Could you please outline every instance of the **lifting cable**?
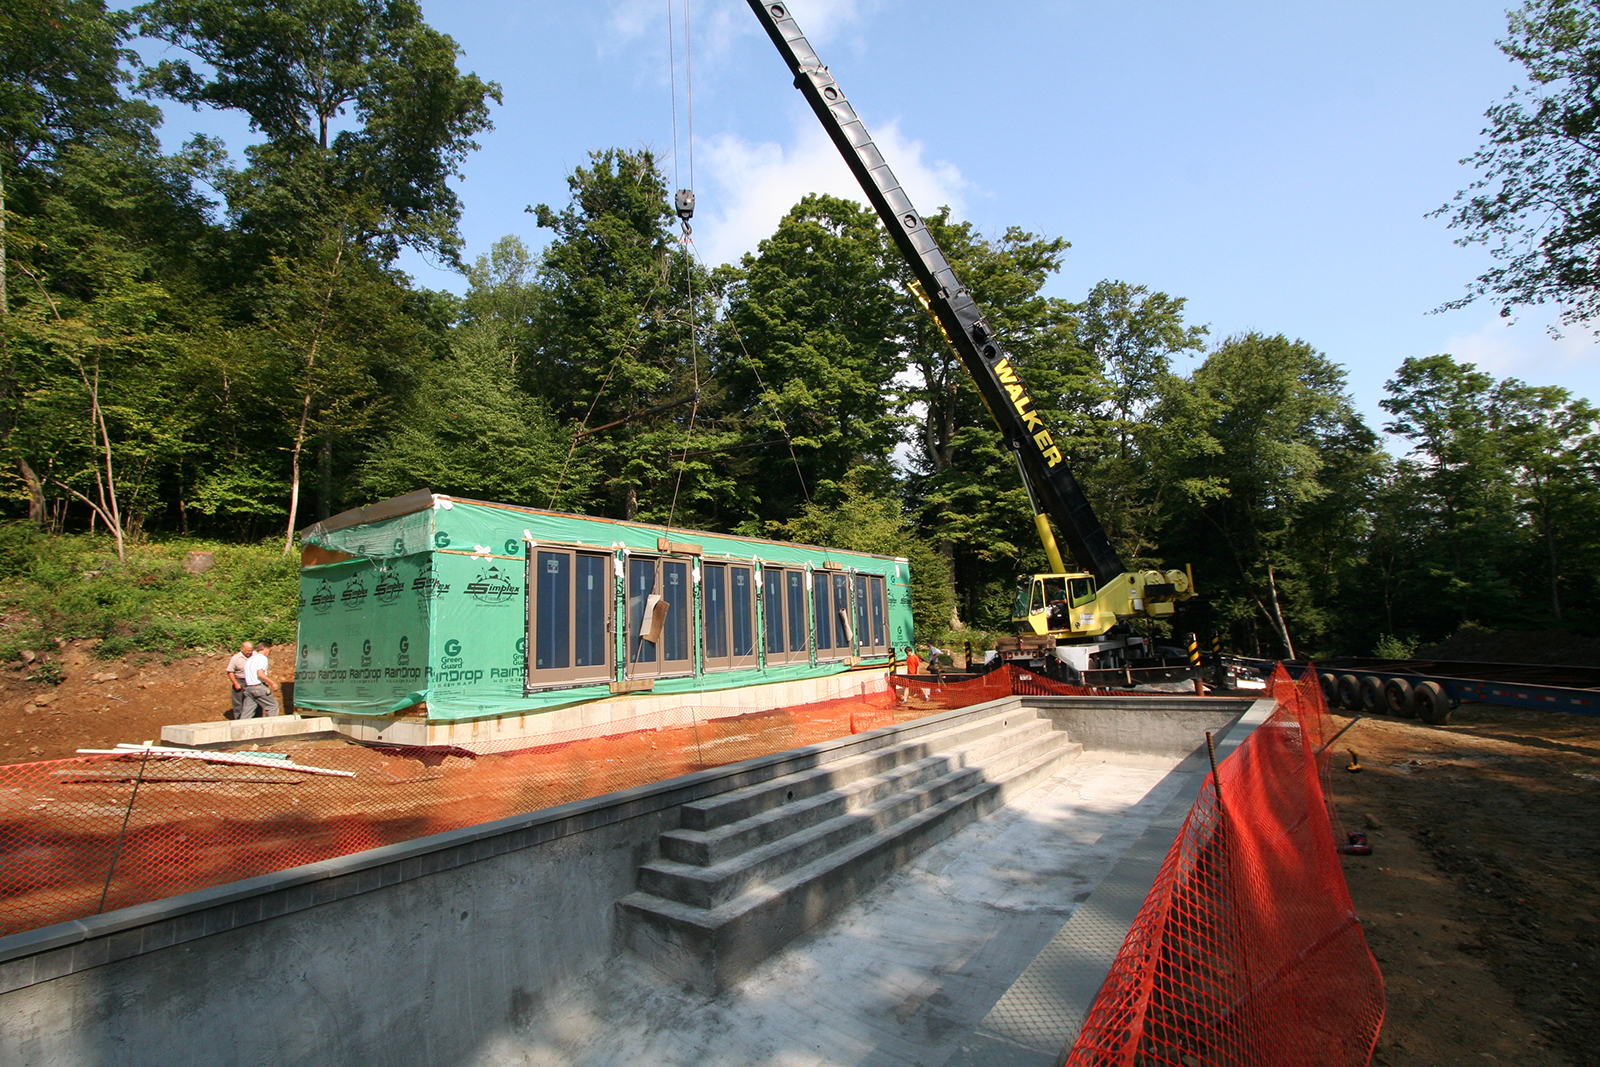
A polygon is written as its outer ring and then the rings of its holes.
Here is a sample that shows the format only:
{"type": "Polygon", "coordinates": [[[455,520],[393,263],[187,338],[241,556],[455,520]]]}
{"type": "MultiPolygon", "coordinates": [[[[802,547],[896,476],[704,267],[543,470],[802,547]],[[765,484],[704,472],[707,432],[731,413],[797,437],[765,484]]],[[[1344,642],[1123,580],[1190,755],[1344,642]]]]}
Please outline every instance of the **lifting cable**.
{"type": "MultiPolygon", "coordinates": [[[[695,263],[690,222],[694,208],[692,69],[692,51],[689,14],[689,0],[682,0],[685,47],[686,120],[688,140],[688,186],[676,189],[675,206],[683,231],[679,243],[685,247],[685,276],[691,364],[694,386],[690,418],[682,452],[678,461],[673,495],[666,526],[669,538],[673,524],[684,471],[697,419],[701,385],[698,373],[697,317],[693,286],[693,274],[695,263]]],[[[677,185],[679,150],[677,123],[675,60],[672,21],[672,0],[667,0],[669,39],[669,67],[672,72],[672,110],[674,181],[677,185]]]]}

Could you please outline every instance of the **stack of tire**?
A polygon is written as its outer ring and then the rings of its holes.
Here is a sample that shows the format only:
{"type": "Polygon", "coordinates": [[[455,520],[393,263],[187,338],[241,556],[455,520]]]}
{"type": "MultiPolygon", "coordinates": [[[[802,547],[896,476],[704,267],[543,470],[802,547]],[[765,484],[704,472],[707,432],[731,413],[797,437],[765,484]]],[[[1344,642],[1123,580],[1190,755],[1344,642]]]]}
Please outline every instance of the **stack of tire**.
{"type": "Polygon", "coordinates": [[[1406,718],[1420,718],[1431,726],[1448,724],[1455,702],[1437,681],[1396,676],[1321,673],[1319,678],[1328,706],[1366,714],[1388,714],[1406,718]]]}

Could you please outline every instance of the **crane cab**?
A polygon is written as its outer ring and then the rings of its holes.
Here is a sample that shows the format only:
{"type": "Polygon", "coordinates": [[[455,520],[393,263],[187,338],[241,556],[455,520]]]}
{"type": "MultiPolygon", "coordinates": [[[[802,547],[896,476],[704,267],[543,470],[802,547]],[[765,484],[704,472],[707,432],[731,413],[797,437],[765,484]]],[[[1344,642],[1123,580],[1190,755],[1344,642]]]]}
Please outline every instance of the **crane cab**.
{"type": "Polygon", "coordinates": [[[1012,618],[1019,632],[1070,638],[1099,637],[1118,622],[1115,612],[1106,612],[1101,607],[1098,587],[1094,576],[1086,572],[1025,575],[1019,583],[1012,618]]]}
{"type": "Polygon", "coordinates": [[[1103,586],[1088,572],[1046,573],[1020,576],[1012,618],[1018,633],[1048,636],[1070,641],[1098,637],[1106,633],[1120,621],[1134,617],[1165,618],[1174,614],[1175,602],[1193,596],[1192,578],[1186,570],[1125,572],[1103,586]]]}

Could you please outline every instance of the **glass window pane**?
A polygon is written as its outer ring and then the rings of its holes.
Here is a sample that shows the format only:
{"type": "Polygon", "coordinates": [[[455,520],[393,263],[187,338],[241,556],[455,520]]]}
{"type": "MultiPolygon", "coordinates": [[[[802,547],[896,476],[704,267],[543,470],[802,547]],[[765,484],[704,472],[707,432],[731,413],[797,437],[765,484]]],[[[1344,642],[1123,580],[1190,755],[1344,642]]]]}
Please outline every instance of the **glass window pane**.
{"type": "Polygon", "coordinates": [[[607,558],[603,556],[579,554],[574,561],[575,594],[574,601],[574,661],[577,666],[603,666],[607,663],[606,636],[607,558]]]}
{"type": "Polygon", "coordinates": [[[849,580],[847,575],[837,574],[833,576],[833,593],[835,604],[835,610],[832,616],[835,630],[835,647],[847,651],[851,648],[851,637],[848,624],[849,594],[849,580]]]}
{"type": "Polygon", "coordinates": [[[868,644],[870,631],[869,612],[867,593],[867,577],[858,575],[854,580],[855,606],[855,620],[854,631],[862,645],[868,644]]]}
{"type": "Polygon", "coordinates": [[[567,554],[542,551],[537,554],[536,567],[537,586],[535,616],[535,669],[560,669],[568,667],[570,662],[570,559],[567,554]]]}
{"type": "Polygon", "coordinates": [[[692,602],[687,563],[662,561],[662,594],[668,604],[662,635],[658,648],[664,661],[681,664],[690,659],[689,643],[691,630],[689,610],[692,602]]]}
{"type": "Polygon", "coordinates": [[[833,629],[830,610],[829,580],[827,574],[814,574],[814,613],[816,646],[820,650],[832,649],[832,633],[833,629]]]}
{"type": "Polygon", "coordinates": [[[628,620],[628,646],[630,661],[638,663],[655,663],[657,656],[657,644],[641,637],[644,607],[650,594],[655,591],[656,563],[655,559],[630,559],[627,598],[628,620]]]}
{"type": "Polygon", "coordinates": [[[731,606],[733,649],[735,656],[748,656],[754,652],[753,609],[753,580],[751,567],[730,567],[731,587],[731,606]]]}
{"type": "Polygon", "coordinates": [[[727,568],[722,565],[707,565],[703,576],[705,604],[705,633],[706,655],[708,659],[724,659],[728,657],[727,608],[727,568]]]}
{"type": "Polygon", "coordinates": [[[783,572],[774,568],[765,568],[763,578],[763,599],[765,642],[765,650],[770,655],[781,654],[785,651],[784,632],[785,625],[783,572]]]}
{"type": "Polygon", "coordinates": [[[885,634],[885,621],[886,615],[884,597],[885,590],[884,581],[879,578],[872,578],[871,584],[872,636],[872,642],[874,646],[881,649],[886,645],[885,634]]]}
{"type": "Polygon", "coordinates": [[[787,589],[789,629],[789,649],[793,652],[805,652],[808,648],[804,587],[804,574],[798,571],[787,571],[785,575],[787,589]]]}

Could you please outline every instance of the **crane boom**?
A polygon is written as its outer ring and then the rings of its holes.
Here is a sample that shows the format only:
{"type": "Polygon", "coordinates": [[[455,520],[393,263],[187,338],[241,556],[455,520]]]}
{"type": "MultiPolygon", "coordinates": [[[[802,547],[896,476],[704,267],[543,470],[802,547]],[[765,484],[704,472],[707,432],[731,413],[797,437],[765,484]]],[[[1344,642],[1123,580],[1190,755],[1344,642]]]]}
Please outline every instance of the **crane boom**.
{"type": "Polygon", "coordinates": [[[1018,368],[990,329],[971,294],[961,283],[835,80],[808,43],[784,3],[747,0],[795,77],[795,82],[830,136],[920,284],[927,304],[963,362],[980,395],[1018,459],[1029,492],[1059,529],[1077,564],[1105,585],[1127,571],[1068,465],[1061,447],[1038,413],[1018,368]]]}

